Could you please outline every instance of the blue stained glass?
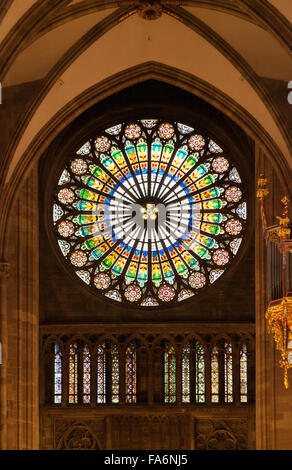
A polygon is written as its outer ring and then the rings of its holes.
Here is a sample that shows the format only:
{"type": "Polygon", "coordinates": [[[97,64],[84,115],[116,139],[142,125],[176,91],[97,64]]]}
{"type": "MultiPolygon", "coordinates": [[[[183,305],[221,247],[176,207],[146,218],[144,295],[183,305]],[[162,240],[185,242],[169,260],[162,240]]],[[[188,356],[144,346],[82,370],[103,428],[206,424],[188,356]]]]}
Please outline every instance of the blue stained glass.
{"type": "Polygon", "coordinates": [[[170,304],[183,301],[200,292],[189,281],[190,272],[183,271],[183,257],[186,262],[187,270],[197,270],[204,274],[206,281],[201,291],[217,280],[220,271],[224,272],[237,254],[239,229],[243,240],[247,214],[241,179],[238,171],[221,146],[193,126],[178,122],[168,122],[161,119],[140,119],[132,121],[119,123],[100,131],[99,135],[88,136],[86,141],[79,144],[79,150],[69,158],[56,180],[56,188],[52,211],[53,224],[61,252],[78,277],[94,290],[95,295],[103,295],[114,301],[144,307],[162,305],[158,290],[164,281],[166,290],[173,285],[175,292],[162,298],[170,304]],[[108,269],[111,284],[105,289],[96,289],[94,281],[95,274],[108,269]],[[133,283],[139,295],[129,296],[129,283],[133,283]],[[226,262],[217,254],[224,244],[226,262]],[[97,240],[97,233],[108,243],[105,247],[97,240]],[[147,211],[149,205],[153,206],[150,215],[147,211]],[[128,274],[130,264],[132,276],[128,274]]]}
{"type": "Polygon", "coordinates": [[[62,353],[60,348],[58,344],[56,342],[54,345],[54,404],[58,404],[62,402],[62,353]]]}

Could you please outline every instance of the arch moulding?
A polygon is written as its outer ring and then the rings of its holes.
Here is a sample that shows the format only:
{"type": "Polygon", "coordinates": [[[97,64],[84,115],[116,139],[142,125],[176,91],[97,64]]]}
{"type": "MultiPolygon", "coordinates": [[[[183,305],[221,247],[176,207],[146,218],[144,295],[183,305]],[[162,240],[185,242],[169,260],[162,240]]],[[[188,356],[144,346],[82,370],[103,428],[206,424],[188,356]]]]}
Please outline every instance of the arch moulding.
{"type": "Polygon", "coordinates": [[[235,122],[259,145],[270,160],[289,199],[292,197],[288,182],[291,175],[285,159],[277,145],[256,119],[233,100],[215,87],[191,74],[163,64],[151,61],[128,69],[118,73],[98,83],[76,97],[53,116],[35,137],[32,143],[23,155],[21,160],[16,167],[10,180],[6,185],[1,204],[2,208],[0,219],[0,259],[7,259],[10,226],[13,219],[13,207],[17,199],[23,183],[30,172],[46,149],[57,136],[64,129],[75,119],[90,107],[111,95],[131,86],[150,79],[155,79],[176,86],[189,92],[206,101],[222,112],[235,122]]]}

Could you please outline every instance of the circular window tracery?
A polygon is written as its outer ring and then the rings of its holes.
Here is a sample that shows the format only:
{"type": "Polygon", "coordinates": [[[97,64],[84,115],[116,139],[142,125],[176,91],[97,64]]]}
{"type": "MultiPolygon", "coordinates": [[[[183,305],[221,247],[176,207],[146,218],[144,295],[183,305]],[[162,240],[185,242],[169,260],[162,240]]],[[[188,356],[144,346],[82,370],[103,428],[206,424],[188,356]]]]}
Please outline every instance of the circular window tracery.
{"type": "Polygon", "coordinates": [[[241,178],[236,168],[220,146],[211,139],[186,124],[155,119],[144,119],[115,125],[92,137],[69,159],[58,181],[53,208],[53,223],[60,250],[81,280],[97,292],[115,301],[148,308],[180,302],[193,296],[215,282],[229,266],[239,250],[246,223],[247,212],[241,178]]]}

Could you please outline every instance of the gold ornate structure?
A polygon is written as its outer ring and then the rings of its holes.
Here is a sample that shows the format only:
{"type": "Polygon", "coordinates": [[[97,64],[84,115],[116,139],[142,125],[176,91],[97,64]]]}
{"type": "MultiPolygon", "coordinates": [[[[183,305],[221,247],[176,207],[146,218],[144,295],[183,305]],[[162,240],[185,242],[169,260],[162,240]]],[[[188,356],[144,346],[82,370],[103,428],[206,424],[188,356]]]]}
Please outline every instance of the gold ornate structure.
{"type": "Polygon", "coordinates": [[[267,184],[267,180],[262,173],[258,179],[258,187],[256,195],[260,202],[260,206],[262,222],[263,230],[265,229],[267,225],[267,221],[265,212],[264,203],[264,199],[269,193],[269,192],[265,187],[267,184]]]}
{"type": "Polygon", "coordinates": [[[286,296],[281,299],[270,302],[270,303],[266,312],[266,317],[269,324],[269,330],[274,336],[276,347],[281,353],[280,366],[284,368],[284,384],[287,389],[289,385],[288,380],[288,369],[292,367],[292,292],[288,292],[286,296]]]}
{"type": "Polygon", "coordinates": [[[282,216],[275,217],[279,220],[279,223],[275,225],[266,228],[264,235],[266,240],[270,239],[273,242],[280,248],[284,241],[289,240],[290,236],[290,229],[289,224],[290,220],[288,216],[288,208],[289,200],[285,195],[281,201],[284,206],[282,216]]]}
{"type": "Polygon", "coordinates": [[[292,292],[287,292],[287,278],[290,274],[287,270],[287,254],[292,251],[292,241],[290,237],[291,226],[289,224],[288,209],[289,199],[285,196],[281,201],[284,206],[282,216],[276,217],[280,223],[272,226],[267,226],[267,222],[264,205],[264,199],[269,193],[265,187],[267,183],[267,179],[262,174],[258,180],[257,198],[260,200],[261,208],[261,213],[264,235],[267,245],[269,242],[276,247],[276,257],[270,261],[277,272],[273,274],[271,281],[272,284],[281,278],[281,285],[282,297],[271,301],[268,306],[265,316],[268,321],[269,327],[269,332],[273,333],[277,350],[281,352],[280,366],[284,368],[284,384],[287,389],[289,385],[288,380],[288,369],[292,367],[292,292]]]}

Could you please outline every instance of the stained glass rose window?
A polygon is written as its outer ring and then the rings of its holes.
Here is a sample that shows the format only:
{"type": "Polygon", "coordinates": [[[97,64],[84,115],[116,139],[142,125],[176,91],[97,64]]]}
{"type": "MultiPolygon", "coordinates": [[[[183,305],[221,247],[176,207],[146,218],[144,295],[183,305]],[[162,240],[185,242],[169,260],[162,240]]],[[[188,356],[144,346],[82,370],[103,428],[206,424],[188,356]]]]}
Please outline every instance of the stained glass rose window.
{"type": "Polygon", "coordinates": [[[204,290],[218,279],[230,265],[238,252],[245,228],[247,216],[246,203],[240,175],[230,156],[211,138],[186,124],[156,119],[145,119],[117,124],[91,137],[72,153],[58,179],[53,207],[53,223],[59,248],[76,275],[96,292],[115,301],[146,308],[181,302],[204,290]]]}

